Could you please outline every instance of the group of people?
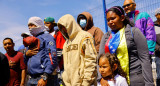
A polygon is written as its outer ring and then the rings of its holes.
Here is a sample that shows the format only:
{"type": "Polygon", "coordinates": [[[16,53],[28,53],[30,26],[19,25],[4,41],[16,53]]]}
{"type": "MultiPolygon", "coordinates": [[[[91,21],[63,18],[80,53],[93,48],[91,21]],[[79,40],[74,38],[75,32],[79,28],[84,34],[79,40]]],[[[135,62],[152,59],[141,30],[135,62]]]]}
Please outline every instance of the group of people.
{"type": "Polygon", "coordinates": [[[107,23],[111,30],[104,34],[100,28],[94,26],[93,19],[89,12],[83,12],[78,15],[76,21],[72,15],[68,14],[65,15],[60,18],[56,24],[54,17],[48,17],[43,20],[39,17],[33,17],[29,18],[28,22],[28,26],[30,33],[24,33],[21,35],[23,38],[23,45],[17,50],[19,51],[14,50],[14,43],[12,39],[7,37],[3,40],[3,44],[6,54],[4,55],[0,52],[0,67],[2,70],[0,73],[0,86],[66,86],[155,86],[152,73],[152,66],[151,68],[152,57],[155,53],[156,60],[157,76],[157,86],[160,86],[160,62],[160,44],[159,40],[160,28],[160,8],[157,9],[155,13],[157,19],[154,23],[147,12],[139,12],[136,8],[136,3],[132,0],[125,0],[122,7],[118,6],[114,6],[106,10],[107,23]],[[58,29],[54,29],[57,25],[58,29]]]}

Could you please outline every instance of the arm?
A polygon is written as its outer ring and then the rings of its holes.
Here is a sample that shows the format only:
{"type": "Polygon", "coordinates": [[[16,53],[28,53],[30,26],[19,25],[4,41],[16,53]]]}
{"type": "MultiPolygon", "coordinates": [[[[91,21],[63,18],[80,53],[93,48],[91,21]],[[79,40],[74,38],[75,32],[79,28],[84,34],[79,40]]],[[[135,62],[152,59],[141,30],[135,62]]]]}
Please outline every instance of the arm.
{"type": "Polygon", "coordinates": [[[91,85],[96,78],[96,73],[97,75],[96,70],[96,61],[97,53],[94,46],[93,41],[93,39],[91,38],[87,38],[82,44],[82,48],[84,51],[85,52],[84,63],[85,67],[84,65],[84,77],[82,82],[82,86],[91,86],[91,85]]]}
{"type": "Polygon", "coordinates": [[[20,67],[22,71],[21,74],[21,81],[20,86],[24,86],[25,82],[24,84],[25,81],[26,73],[26,66],[24,62],[24,59],[23,54],[21,54],[20,59],[20,67]]]}
{"type": "Polygon", "coordinates": [[[107,32],[106,34],[104,34],[102,38],[100,43],[99,54],[100,55],[105,53],[105,44],[109,36],[107,32]]]}
{"type": "Polygon", "coordinates": [[[134,30],[133,31],[134,41],[136,45],[138,53],[139,58],[141,63],[142,69],[142,74],[144,78],[145,86],[154,86],[153,80],[152,71],[150,60],[149,53],[147,45],[146,39],[139,29],[135,28],[133,28],[134,30]]]}
{"type": "Polygon", "coordinates": [[[145,36],[147,40],[148,50],[149,48],[149,53],[150,55],[154,54],[155,47],[156,43],[156,35],[154,27],[154,24],[152,20],[148,14],[147,12],[146,15],[146,21],[145,19],[143,24],[146,24],[144,26],[146,27],[145,32],[145,36]]]}
{"type": "Polygon", "coordinates": [[[95,36],[94,41],[95,39],[95,47],[97,51],[97,53],[99,53],[99,49],[101,40],[104,34],[101,30],[102,29],[97,28],[95,32],[95,36]]]}
{"type": "Polygon", "coordinates": [[[44,46],[45,50],[44,52],[45,54],[44,58],[42,58],[43,62],[42,65],[44,62],[44,67],[45,67],[44,71],[43,76],[38,82],[38,86],[46,86],[48,77],[49,73],[50,74],[56,69],[57,65],[56,49],[56,43],[53,37],[52,36],[48,36],[48,37],[45,41],[44,39],[45,47],[44,46]]]}
{"type": "Polygon", "coordinates": [[[46,51],[45,49],[46,55],[43,61],[44,61],[45,65],[44,63],[45,68],[44,73],[51,74],[56,68],[58,64],[57,61],[56,47],[56,43],[54,39],[53,40],[53,37],[49,39],[48,37],[48,40],[45,41],[45,45],[46,51]],[[50,56],[51,54],[51,58],[50,56]]]}
{"type": "Polygon", "coordinates": [[[26,75],[26,70],[24,70],[26,69],[22,70],[21,77],[21,82],[20,86],[24,86],[25,82],[24,84],[26,75]]]}

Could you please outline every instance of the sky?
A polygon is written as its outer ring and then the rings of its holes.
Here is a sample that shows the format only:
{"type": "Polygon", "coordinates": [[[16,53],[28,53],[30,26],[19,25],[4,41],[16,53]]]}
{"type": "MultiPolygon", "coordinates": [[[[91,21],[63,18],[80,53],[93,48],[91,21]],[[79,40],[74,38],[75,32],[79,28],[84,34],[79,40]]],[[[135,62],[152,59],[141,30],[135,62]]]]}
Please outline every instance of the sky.
{"type": "Polygon", "coordinates": [[[74,16],[75,17],[77,17],[78,14],[84,11],[91,10],[96,7],[98,6],[102,6],[102,0],[0,0],[0,37],[1,35],[0,42],[0,49],[2,53],[5,53],[3,46],[3,39],[6,37],[11,37],[15,43],[15,49],[16,51],[21,44],[22,46],[22,40],[21,33],[25,32],[29,32],[28,30],[27,23],[29,18],[33,16],[37,16],[43,19],[50,16],[50,17],[54,17],[56,22],[58,22],[58,19],[62,16],[66,14],[70,14],[74,16]]]}
{"type": "MultiPolygon", "coordinates": [[[[100,28],[104,33],[106,32],[105,29],[103,9],[103,5],[102,1],[104,0],[0,0],[0,52],[5,53],[5,51],[3,47],[3,39],[7,37],[8,37],[12,38],[15,43],[15,50],[17,50],[22,44],[22,40],[21,33],[25,32],[29,32],[27,22],[28,24],[28,20],[30,17],[37,16],[43,19],[50,16],[55,18],[55,22],[58,22],[58,19],[64,15],[66,14],[70,14],[74,16],[75,20],[76,19],[78,14],[83,12],[86,11],[90,13],[92,15],[94,24],[95,26],[100,28]]],[[[137,6],[136,8],[141,12],[145,12],[149,13],[149,14],[154,21],[155,21],[154,12],[159,6],[160,8],[160,0],[135,0],[137,6]]],[[[106,0],[106,8],[109,8],[113,6],[122,6],[124,0],[106,0]]]]}

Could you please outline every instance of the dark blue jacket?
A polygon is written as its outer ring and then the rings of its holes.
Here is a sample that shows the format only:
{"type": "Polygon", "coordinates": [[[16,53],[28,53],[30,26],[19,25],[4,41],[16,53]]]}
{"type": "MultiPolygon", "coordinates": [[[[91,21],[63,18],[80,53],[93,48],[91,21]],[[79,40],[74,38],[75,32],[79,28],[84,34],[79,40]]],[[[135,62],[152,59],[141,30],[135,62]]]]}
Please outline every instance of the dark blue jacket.
{"type": "Polygon", "coordinates": [[[56,49],[56,44],[55,39],[49,34],[45,33],[41,33],[36,36],[39,40],[40,38],[40,47],[39,51],[36,55],[29,57],[25,57],[25,60],[24,58],[26,65],[27,63],[28,73],[31,75],[43,74],[44,73],[50,74],[54,71],[58,64],[57,65],[56,49]],[[52,59],[49,57],[49,53],[51,53],[52,59]],[[51,63],[51,59],[53,63],[52,65],[51,63]]]}

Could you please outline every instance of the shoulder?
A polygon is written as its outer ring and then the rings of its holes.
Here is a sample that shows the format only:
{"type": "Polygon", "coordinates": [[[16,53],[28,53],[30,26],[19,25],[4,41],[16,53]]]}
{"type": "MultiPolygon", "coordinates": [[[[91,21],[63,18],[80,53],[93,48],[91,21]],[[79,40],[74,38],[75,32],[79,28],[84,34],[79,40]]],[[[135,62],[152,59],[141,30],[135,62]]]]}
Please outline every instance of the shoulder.
{"type": "Polygon", "coordinates": [[[100,28],[96,27],[96,31],[99,33],[103,33],[104,34],[102,30],[100,28]]]}
{"type": "Polygon", "coordinates": [[[17,54],[16,57],[23,58],[23,53],[18,51],[17,50],[17,54]]]}
{"type": "Polygon", "coordinates": [[[2,60],[6,58],[6,56],[0,52],[0,60],[2,60]]]}
{"type": "Polygon", "coordinates": [[[115,77],[116,82],[120,82],[118,83],[123,82],[127,82],[127,80],[123,77],[117,74],[115,77]]]}
{"type": "Polygon", "coordinates": [[[136,19],[136,20],[141,19],[146,19],[150,18],[149,14],[146,12],[142,12],[140,13],[139,13],[136,19]]]}
{"type": "Polygon", "coordinates": [[[93,38],[93,36],[91,35],[92,34],[86,31],[81,30],[79,33],[79,36],[80,34],[82,38],[89,37],[93,38]]]}
{"type": "Polygon", "coordinates": [[[45,33],[41,35],[37,38],[39,38],[45,40],[51,40],[55,39],[53,36],[48,33],[45,33]]]}
{"type": "Polygon", "coordinates": [[[105,38],[110,36],[111,32],[112,31],[109,31],[105,33],[103,37],[105,37],[105,38]]]}

